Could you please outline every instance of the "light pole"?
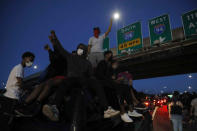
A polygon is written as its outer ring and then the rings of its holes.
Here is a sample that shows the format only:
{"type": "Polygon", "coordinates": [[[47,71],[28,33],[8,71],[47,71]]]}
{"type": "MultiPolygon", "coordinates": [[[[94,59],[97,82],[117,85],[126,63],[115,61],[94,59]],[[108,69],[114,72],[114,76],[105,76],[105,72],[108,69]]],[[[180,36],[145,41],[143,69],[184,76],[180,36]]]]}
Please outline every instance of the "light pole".
{"type": "Polygon", "coordinates": [[[120,18],[120,14],[117,12],[116,11],[113,15],[113,18],[116,23],[116,32],[118,28],[118,21],[120,18]]]}
{"type": "MultiPolygon", "coordinates": [[[[120,14],[117,12],[116,11],[113,15],[113,18],[116,24],[115,32],[116,40],[116,47],[118,43],[117,30],[118,32],[118,21],[120,18],[120,14]]],[[[118,49],[118,47],[116,48],[118,49]]],[[[118,51],[119,50],[117,50],[117,51],[118,51]]]]}

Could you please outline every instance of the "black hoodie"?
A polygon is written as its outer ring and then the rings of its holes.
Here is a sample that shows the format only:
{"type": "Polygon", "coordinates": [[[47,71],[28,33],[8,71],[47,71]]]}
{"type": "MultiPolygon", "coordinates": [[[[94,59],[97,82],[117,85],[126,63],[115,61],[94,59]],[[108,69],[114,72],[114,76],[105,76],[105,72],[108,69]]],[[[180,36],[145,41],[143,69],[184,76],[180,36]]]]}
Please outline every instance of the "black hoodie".
{"type": "Polygon", "coordinates": [[[47,73],[47,77],[48,79],[56,76],[67,76],[67,70],[65,68],[67,65],[66,61],[55,49],[54,51],[50,50],[47,52],[49,52],[49,56],[50,62],[49,66],[47,68],[48,72],[47,73]]]}
{"type": "Polygon", "coordinates": [[[83,44],[79,44],[77,48],[78,50],[79,46],[84,50],[84,52],[82,56],[77,55],[73,55],[63,48],[58,39],[57,38],[52,40],[54,48],[54,50],[58,51],[60,54],[61,55],[66,59],[67,63],[67,67],[64,68],[67,68],[67,77],[84,77],[88,78],[93,76],[93,71],[91,63],[86,59],[87,55],[87,46],[83,44]]]}

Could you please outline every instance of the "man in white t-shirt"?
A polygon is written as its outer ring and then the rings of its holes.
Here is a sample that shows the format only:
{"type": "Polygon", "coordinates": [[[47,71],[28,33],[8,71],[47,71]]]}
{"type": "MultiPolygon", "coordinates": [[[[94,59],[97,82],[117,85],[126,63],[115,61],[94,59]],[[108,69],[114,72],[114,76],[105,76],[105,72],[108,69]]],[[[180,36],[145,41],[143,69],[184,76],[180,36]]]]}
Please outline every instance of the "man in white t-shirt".
{"type": "Polygon", "coordinates": [[[4,96],[11,99],[18,100],[19,98],[19,93],[22,86],[24,75],[24,67],[31,67],[33,63],[35,57],[33,53],[29,52],[25,52],[22,56],[22,62],[14,67],[11,71],[8,78],[6,86],[6,93],[5,91],[4,96]]]}
{"type": "Polygon", "coordinates": [[[91,63],[94,68],[95,68],[100,61],[104,59],[103,48],[103,41],[109,33],[111,31],[112,23],[113,20],[111,18],[110,23],[110,25],[107,31],[108,32],[106,32],[102,35],[100,35],[100,31],[99,27],[95,27],[93,30],[94,32],[94,36],[89,39],[88,48],[88,52],[89,54],[88,59],[91,63]]]}

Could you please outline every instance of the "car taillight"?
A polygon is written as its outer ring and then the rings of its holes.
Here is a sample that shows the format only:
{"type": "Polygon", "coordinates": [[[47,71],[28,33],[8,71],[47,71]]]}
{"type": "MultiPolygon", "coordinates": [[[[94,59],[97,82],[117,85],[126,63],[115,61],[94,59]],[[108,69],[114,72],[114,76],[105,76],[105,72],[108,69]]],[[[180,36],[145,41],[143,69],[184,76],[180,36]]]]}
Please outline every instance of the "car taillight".
{"type": "Polygon", "coordinates": [[[143,103],[147,106],[149,105],[149,102],[147,102],[143,103]]]}

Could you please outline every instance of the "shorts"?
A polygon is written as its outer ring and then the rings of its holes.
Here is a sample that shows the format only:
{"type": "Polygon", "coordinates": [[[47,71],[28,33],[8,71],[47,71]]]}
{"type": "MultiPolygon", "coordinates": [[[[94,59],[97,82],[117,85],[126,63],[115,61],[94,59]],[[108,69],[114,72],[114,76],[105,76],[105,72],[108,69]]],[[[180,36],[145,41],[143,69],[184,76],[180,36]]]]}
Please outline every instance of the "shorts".
{"type": "Polygon", "coordinates": [[[64,76],[56,76],[51,79],[53,80],[62,79],[66,79],[66,77],[64,76]]]}

